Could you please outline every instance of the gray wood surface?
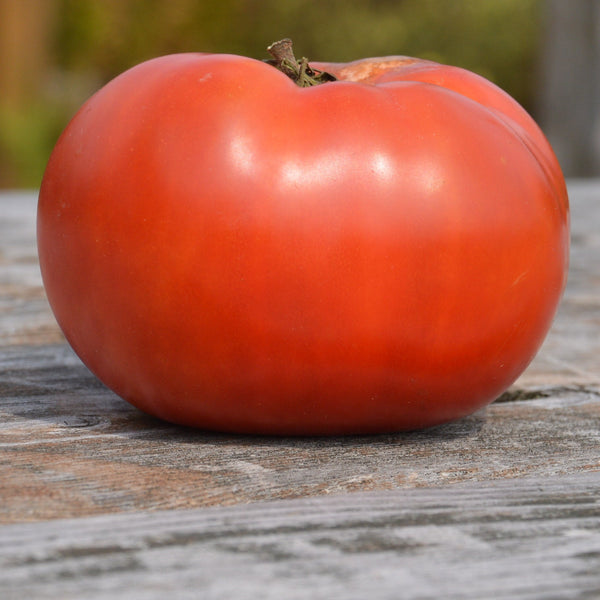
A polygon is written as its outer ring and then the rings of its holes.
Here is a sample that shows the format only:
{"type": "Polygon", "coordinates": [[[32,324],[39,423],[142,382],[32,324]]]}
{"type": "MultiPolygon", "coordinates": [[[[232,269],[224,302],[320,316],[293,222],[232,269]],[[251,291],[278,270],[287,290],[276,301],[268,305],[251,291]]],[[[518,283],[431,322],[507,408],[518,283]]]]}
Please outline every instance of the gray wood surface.
{"type": "Polygon", "coordinates": [[[156,598],[168,594],[182,598],[600,598],[600,334],[600,181],[571,181],[573,243],[569,285],[552,330],[538,356],[512,389],[486,410],[461,421],[427,431],[393,435],[284,439],[214,434],[168,425],[135,410],[101,385],[67,347],[48,307],[40,280],[35,247],[35,193],[0,193],[0,598],[156,598]]]}
{"type": "Polygon", "coordinates": [[[564,477],[494,482],[387,492],[370,492],[319,499],[279,501],[232,507],[119,515],[3,527],[0,551],[0,595],[4,600],[125,598],[133,600],[161,600],[170,594],[177,599],[300,599],[323,600],[371,598],[437,600],[594,599],[600,597],[600,479],[590,473],[564,477]]]}

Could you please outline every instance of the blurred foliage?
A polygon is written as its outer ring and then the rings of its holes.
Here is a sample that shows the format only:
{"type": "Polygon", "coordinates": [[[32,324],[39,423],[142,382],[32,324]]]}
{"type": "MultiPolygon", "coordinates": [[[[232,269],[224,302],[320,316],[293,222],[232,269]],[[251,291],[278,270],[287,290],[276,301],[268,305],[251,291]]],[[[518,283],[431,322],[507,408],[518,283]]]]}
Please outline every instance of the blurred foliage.
{"type": "Polygon", "coordinates": [[[33,187],[39,185],[45,163],[59,133],[75,110],[93,91],[124,70],[146,59],[163,54],[188,51],[224,52],[266,58],[266,46],[277,39],[292,37],[297,54],[314,60],[345,61],[368,56],[397,55],[417,56],[464,67],[484,75],[505,89],[527,108],[532,109],[541,21],[541,0],[320,0],[168,0],[45,0],[54,3],[55,17],[49,37],[49,66],[34,97],[17,108],[0,108],[0,186],[33,187]]]}

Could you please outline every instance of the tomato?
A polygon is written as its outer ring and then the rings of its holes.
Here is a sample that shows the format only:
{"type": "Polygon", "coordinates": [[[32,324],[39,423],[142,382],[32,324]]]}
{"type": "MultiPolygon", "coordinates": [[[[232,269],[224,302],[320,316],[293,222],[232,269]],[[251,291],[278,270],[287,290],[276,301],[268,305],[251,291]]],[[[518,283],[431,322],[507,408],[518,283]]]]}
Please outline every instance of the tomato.
{"type": "Polygon", "coordinates": [[[347,64],[315,63],[298,67],[312,75],[329,72],[323,83],[303,88],[273,65],[246,57],[214,54],[179,54],[146,61],[115,78],[85,103],[58,140],[43,177],[38,206],[38,241],[41,270],[50,305],[69,343],[85,364],[111,389],[141,410],[171,422],[213,430],[275,434],[337,434],[387,432],[428,427],[466,416],[491,402],[518,378],[538,351],[552,323],[566,280],[569,245],[569,208],[564,180],[554,153],[535,122],[514,100],[487,80],[459,68],[403,57],[366,59],[347,64]]]}

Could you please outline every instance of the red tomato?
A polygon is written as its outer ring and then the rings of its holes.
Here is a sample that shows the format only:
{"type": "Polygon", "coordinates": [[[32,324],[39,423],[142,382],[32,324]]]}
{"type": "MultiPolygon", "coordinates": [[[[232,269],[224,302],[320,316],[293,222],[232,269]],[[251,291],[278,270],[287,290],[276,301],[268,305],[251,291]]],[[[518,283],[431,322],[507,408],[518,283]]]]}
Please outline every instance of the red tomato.
{"type": "Polygon", "coordinates": [[[460,418],[490,403],[520,375],[537,352],[550,327],[565,284],[569,246],[567,194],[558,162],[538,126],[514,100],[482,77],[457,68],[407,58],[368,59],[347,64],[311,64],[334,74],[339,80],[303,89],[270,64],[234,55],[182,54],[150,60],[120,75],[88,100],[69,124],[52,153],[40,191],[38,214],[39,259],[49,302],[66,337],[83,362],[112,390],[145,412],[176,423],[223,431],[281,434],[339,434],[423,428],[460,418]]]}

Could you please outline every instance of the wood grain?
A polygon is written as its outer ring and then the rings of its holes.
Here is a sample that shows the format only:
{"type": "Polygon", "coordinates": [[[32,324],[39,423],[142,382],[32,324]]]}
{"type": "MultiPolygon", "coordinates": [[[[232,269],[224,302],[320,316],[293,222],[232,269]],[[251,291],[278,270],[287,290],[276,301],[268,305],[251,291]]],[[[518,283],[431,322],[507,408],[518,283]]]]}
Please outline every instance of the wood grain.
{"type": "Polygon", "coordinates": [[[370,490],[392,490],[526,477],[547,478],[600,471],[600,207],[600,185],[596,182],[572,182],[573,246],[569,286],[553,328],[538,357],[512,389],[488,409],[459,422],[422,432],[394,435],[315,439],[290,439],[220,435],[171,426],[141,414],[101,386],[66,346],[45,300],[36,257],[35,238],[35,193],[5,193],[0,196],[0,500],[0,523],[23,522],[114,513],[231,505],[276,499],[334,495],[370,490]]]}
{"type": "Polygon", "coordinates": [[[0,527],[0,596],[5,600],[40,599],[101,599],[156,600],[171,596],[179,599],[334,599],[529,600],[592,599],[600,597],[600,474],[582,473],[570,476],[536,478],[388,492],[364,492],[334,497],[272,502],[201,510],[173,510],[0,527]]]}
{"type": "Polygon", "coordinates": [[[29,192],[1,192],[0,197],[0,348],[11,345],[24,344],[38,345],[48,343],[64,342],[64,338],[58,328],[46,300],[39,270],[36,242],[36,194],[29,192]]]}
{"type": "Polygon", "coordinates": [[[116,397],[95,380],[64,345],[5,350],[0,358],[0,393],[2,397],[0,440],[0,494],[5,500],[0,507],[0,522],[36,520],[111,512],[230,504],[271,499],[345,493],[360,490],[389,489],[446,484],[459,481],[518,477],[526,475],[548,476],[600,469],[600,393],[590,387],[547,388],[526,398],[495,403],[488,410],[458,422],[423,432],[378,436],[355,436],[343,438],[275,438],[221,435],[172,426],[146,416],[116,397]]]}

